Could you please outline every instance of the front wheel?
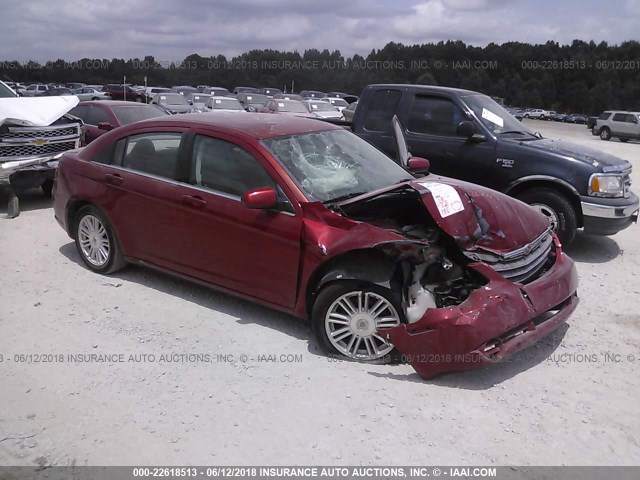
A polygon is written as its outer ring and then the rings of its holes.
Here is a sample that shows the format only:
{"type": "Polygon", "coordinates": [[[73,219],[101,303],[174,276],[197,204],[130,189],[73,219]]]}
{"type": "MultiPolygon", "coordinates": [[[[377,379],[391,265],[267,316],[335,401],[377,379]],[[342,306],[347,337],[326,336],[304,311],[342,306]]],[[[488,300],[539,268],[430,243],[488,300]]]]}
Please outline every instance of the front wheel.
{"type": "Polygon", "coordinates": [[[604,127],[600,130],[600,139],[603,140],[607,141],[610,140],[611,136],[611,133],[609,129],[610,128],[604,127]]]}
{"type": "Polygon", "coordinates": [[[126,264],[121,252],[113,229],[109,221],[102,211],[91,204],[80,209],[76,217],[75,228],[75,239],[76,247],[85,265],[92,271],[105,274],[114,272],[123,268],[126,264]]]}
{"type": "Polygon", "coordinates": [[[388,359],[394,348],[377,330],[381,328],[390,328],[400,324],[402,310],[392,291],[373,284],[350,281],[339,281],[330,284],[322,289],[313,307],[312,318],[314,332],[321,347],[329,353],[337,353],[355,360],[367,362],[374,362],[388,359]]]}
{"type": "Polygon", "coordinates": [[[518,195],[517,198],[526,203],[547,217],[553,229],[563,244],[568,245],[572,242],[575,236],[577,227],[577,215],[575,210],[570,201],[562,194],[550,189],[541,188],[534,190],[528,190],[518,195]]]}
{"type": "Polygon", "coordinates": [[[45,197],[50,198],[52,197],[53,181],[54,180],[46,179],[41,186],[42,191],[45,196],[45,197]]]}

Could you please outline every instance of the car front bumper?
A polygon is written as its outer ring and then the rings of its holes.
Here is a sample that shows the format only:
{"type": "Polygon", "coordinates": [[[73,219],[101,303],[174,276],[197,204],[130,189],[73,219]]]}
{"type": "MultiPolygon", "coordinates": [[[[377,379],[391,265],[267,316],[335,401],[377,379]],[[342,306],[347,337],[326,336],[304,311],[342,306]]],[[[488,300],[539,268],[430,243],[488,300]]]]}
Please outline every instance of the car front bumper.
{"type": "Polygon", "coordinates": [[[634,193],[629,198],[611,199],[599,199],[591,197],[581,197],[581,204],[583,215],[583,221],[585,233],[596,235],[612,235],[628,227],[632,224],[637,222],[640,206],[640,202],[638,198],[634,193]]]}
{"type": "Polygon", "coordinates": [[[17,172],[33,172],[54,171],[57,167],[59,159],[62,155],[62,152],[50,155],[45,155],[34,157],[28,157],[16,158],[8,161],[0,162],[0,185],[10,185],[10,176],[17,172]]]}
{"type": "Polygon", "coordinates": [[[533,344],[553,331],[566,321],[578,304],[577,290],[578,282],[577,272],[573,261],[563,253],[558,240],[554,236],[556,257],[554,266],[537,280],[526,285],[516,284],[507,280],[484,263],[469,265],[489,280],[485,286],[472,292],[464,303],[458,306],[428,310],[421,320],[411,324],[402,324],[390,329],[380,330],[380,334],[389,339],[401,354],[404,361],[412,366],[421,377],[427,379],[443,373],[472,369],[496,362],[533,344]]]}

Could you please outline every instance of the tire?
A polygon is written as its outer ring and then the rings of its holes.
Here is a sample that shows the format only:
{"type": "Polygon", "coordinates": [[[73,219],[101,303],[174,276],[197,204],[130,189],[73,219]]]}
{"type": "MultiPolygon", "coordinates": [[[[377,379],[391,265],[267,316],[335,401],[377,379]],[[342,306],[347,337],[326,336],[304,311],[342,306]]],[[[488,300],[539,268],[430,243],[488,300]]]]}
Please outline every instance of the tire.
{"type": "Polygon", "coordinates": [[[516,196],[518,199],[530,205],[534,208],[548,217],[555,231],[563,245],[568,245],[574,240],[577,227],[577,214],[572,204],[566,196],[554,190],[546,188],[539,188],[525,191],[516,196]]]}
{"type": "Polygon", "coordinates": [[[541,120],[545,120],[546,119],[545,115],[540,115],[539,119],[541,120]]]}
{"type": "Polygon", "coordinates": [[[120,270],[126,266],[126,262],[123,257],[114,231],[108,219],[101,210],[91,204],[81,208],[76,215],[74,225],[74,234],[76,247],[81,258],[87,267],[91,270],[98,273],[107,274],[120,270]],[[101,241],[103,248],[96,248],[101,241]]]}
{"type": "Polygon", "coordinates": [[[399,301],[391,290],[367,282],[347,281],[337,281],[329,284],[320,291],[312,311],[312,325],[316,339],[326,353],[339,355],[355,360],[370,363],[387,363],[396,359],[397,351],[380,336],[376,332],[376,326],[384,325],[389,326],[400,324],[403,318],[403,312],[399,301]],[[358,298],[363,300],[363,310],[358,310],[358,298]],[[349,314],[345,304],[354,308],[353,313],[349,314]],[[337,322],[351,322],[352,327],[337,322]],[[372,311],[376,316],[367,313],[367,309],[372,311]]]}
{"type": "Polygon", "coordinates": [[[610,140],[611,136],[611,133],[609,128],[607,127],[602,127],[600,130],[600,139],[606,141],[610,140]]]}
{"type": "Polygon", "coordinates": [[[623,143],[625,143],[630,139],[626,138],[619,138],[619,141],[623,143]]]}
{"type": "Polygon", "coordinates": [[[46,198],[52,198],[53,180],[47,179],[49,180],[45,180],[41,186],[41,189],[46,198]]]}
{"type": "Polygon", "coordinates": [[[99,99],[99,97],[94,97],[90,100],[94,101],[98,101],[99,99]]]}
{"type": "Polygon", "coordinates": [[[529,114],[525,114],[524,117],[524,118],[529,119],[529,114]]]}

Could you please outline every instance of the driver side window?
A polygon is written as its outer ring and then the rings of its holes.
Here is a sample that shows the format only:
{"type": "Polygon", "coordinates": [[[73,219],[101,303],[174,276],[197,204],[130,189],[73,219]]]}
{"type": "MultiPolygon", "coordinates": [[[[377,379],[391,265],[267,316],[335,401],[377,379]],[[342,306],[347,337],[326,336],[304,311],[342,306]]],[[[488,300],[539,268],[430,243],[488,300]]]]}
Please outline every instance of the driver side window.
{"type": "Polygon", "coordinates": [[[220,139],[198,135],[195,140],[191,166],[190,180],[191,184],[238,197],[242,196],[247,191],[262,187],[278,188],[276,184],[258,161],[250,153],[234,144],[220,139]]]}
{"type": "Polygon", "coordinates": [[[416,95],[410,110],[407,129],[411,132],[421,134],[445,136],[458,136],[456,132],[458,125],[467,118],[460,108],[456,106],[453,102],[445,98],[416,95]]]}

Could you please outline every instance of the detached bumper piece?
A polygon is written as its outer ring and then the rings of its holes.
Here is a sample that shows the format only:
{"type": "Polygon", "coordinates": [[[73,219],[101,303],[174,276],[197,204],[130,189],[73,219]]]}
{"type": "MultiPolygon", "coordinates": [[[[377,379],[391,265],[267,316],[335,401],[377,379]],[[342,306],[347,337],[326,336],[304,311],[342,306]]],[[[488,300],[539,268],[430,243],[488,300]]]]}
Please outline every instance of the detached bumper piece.
{"type": "Polygon", "coordinates": [[[403,360],[410,364],[422,378],[428,379],[443,373],[473,369],[501,361],[507,357],[532,345],[555,330],[568,319],[578,304],[577,288],[578,278],[573,261],[561,252],[559,242],[554,240],[557,256],[554,266],[539,278],[528,284],[512,283],[485,264],[473,264],[469,266],[488,279],[489,283],[474,292],[459,306],[428,310],[421,320],[411,324],[402,324],[390,329],[380,330],[380,334],[389,339],[402,355],[403,360]]]}

